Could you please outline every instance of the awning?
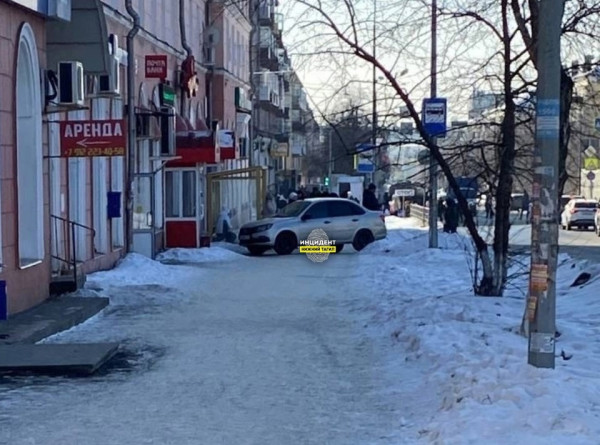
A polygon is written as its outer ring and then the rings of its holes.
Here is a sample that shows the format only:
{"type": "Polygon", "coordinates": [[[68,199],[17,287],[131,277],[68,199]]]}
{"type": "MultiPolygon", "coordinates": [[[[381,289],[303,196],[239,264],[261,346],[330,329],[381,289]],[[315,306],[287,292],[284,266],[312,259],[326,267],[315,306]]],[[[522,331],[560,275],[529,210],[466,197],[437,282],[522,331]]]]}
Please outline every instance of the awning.
{"type": "Polygon", "coordinates": [[[176,154],[180,159],[169,162],[168,166],[192,166],[199,163],[205,163],[212,164],[220,162],[220,152],[219,145],[215,143],[214,133],[212,131],[200,130],[194,130],[188,120],[177,113],[176,120],[176,154]]]}
{"type": "Polygon", "coordinates": [[[46,27],[47,69],[56,70],[60,61],[77,61],[82,63],[86,74],[101,75],[110,73],[109,58],[109,47],[107,27],[102,4],[99,0],[77,0],[72,2],[71,22],[55,21],[46,21],[46,27]]]}

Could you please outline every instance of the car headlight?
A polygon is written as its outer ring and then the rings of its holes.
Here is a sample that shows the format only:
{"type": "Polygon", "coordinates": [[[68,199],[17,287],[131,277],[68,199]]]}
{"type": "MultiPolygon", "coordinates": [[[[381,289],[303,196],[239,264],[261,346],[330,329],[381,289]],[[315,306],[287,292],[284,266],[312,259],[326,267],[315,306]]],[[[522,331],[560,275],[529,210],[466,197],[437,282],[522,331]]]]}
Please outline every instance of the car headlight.
{"type": "Polygon", "coordinates": [[[254,230],[256,232],[260,232],[268,230],[274,225],[272,224],[265,224],[255,227],[254,230]]]}

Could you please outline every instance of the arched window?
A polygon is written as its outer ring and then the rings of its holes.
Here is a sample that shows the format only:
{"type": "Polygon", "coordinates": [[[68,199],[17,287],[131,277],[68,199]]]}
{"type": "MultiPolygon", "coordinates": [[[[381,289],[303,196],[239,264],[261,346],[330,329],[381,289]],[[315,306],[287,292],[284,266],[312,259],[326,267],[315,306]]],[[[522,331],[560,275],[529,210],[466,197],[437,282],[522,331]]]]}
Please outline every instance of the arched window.
{"type": "Polygon", "coordinates": [[[43,155],[42,148],[42,129],[40,72],[37,49],[33,30],[29,24],[25,23],[21,26],[19,38],[17,62],[16,91],[16,119],[17,141],[16,151],[17,163],[18,234],[18,241],[19,263],[20,267],[27,267],[41,262],[44,257],[43,171],[42,166],[43,155]]]}

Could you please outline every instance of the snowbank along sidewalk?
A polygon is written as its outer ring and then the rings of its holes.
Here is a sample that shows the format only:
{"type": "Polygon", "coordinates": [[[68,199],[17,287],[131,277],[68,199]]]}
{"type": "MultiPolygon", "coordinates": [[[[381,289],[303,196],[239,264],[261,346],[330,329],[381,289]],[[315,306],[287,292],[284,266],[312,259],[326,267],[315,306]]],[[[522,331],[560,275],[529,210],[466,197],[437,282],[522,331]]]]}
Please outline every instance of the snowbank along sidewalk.
{"type": "MultiPolygon", "coordinates": [[[[594,444],[600,441],[600,329],[599,266],[573,261],[564,255],[560,256],[557,283],[557,328],[561,334],[557,342],[557,355],[564,351],[564,358],[557,357],[555,370],[537,369],[527,364],[527,339],[518,334],[525,303],[529,257],[519,257],[512,260],[510,284],[503,298],[473,297],[471,278],[473,255],[470,240],[459,235],[440,234],[440,249],[427,249],[427,230],[415,227],[415,220],[390,217],[387,222],[389,233],[385,241],[371,245],[360,254],[361,279],[366,287],[377,291],[364,293],[370,297],[364,308],[369,334],[389,337],[402,360],[397,360],[397,376],[401,379],[405,363],[417,364],[422,370],[418,389],[403,387],[404,395],[413,396],[421,391],[424,397],[434,401],[424,418],[412,418],[406,428],[408,443],[467,444],[471,443],[516,444],[594,444]],[[570,286],[583,270],[589,272],[592,278],[584,286],[570,286]]],[[[406,419],[399,419],[399,424],[407,425],[406,419]]]]}

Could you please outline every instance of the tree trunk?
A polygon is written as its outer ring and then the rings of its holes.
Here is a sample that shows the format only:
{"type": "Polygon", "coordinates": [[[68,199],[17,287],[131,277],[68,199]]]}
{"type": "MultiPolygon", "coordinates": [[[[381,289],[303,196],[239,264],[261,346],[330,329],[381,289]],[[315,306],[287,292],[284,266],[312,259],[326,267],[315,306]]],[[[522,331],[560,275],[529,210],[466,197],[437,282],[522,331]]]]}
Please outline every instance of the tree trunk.
{"type": "Polygon", "coordinates": [[[496,210],[493,247],[494,257],[494,272],[493,295],[502,295],[507,281],[507,265],[510,230],[510,217],[511,197],[513,185],[514,163],[516,154],[515,119],[515,107],[512,89],[512,82],[513,74],[511,70],[511,42],[509,36],[507,13],[508,3],[506,0],[502,3],[503,17],[504,55],[504,100],[505,110],[501,127],[501,137],[502,143],[498,149],[498,157],[500,161],[496,199],[496,210]]]}

